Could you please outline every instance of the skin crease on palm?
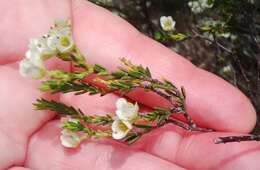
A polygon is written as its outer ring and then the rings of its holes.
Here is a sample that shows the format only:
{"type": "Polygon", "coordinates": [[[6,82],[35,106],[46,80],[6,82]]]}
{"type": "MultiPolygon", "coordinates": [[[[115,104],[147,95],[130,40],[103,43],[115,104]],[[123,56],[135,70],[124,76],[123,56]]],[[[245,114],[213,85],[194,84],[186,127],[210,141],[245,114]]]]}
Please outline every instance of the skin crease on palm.
{"type": "MultiPolygon", "coordinates": [[[[217,145],[212,142],[217,136],[223,136],[244,134],[250,132],[256,123],[256,114],[249,100],[238,90],[223,80],[212,74],[197,68],[182,57],[156,42],[144,36],[126,22],[108,11],[83,0],[11,0],[7,1],[1,0],[0,5],[1,10],[0,21],[0,107],[0,169],[25,170],[30,169],[43,170],[47,169],[54,170],[148,170],[170,170],[187,169],[194,170],[213,169],[230,170],[260,169],[260,143],[254,142],[234,143],[217,145]],[[38,82],[19,76],[17,63],[24,55],[30,38],[37,37],[48,31],[54,20],[60,18],[64,19],[72,18],[73,32],[76,43],[83,53],[87,56],[90,63],[99,63],[113,71],[119,63],[118,57],[127,57],[135,63],[144,65],[149,67],[156,78],[166,77],[179,86],[183,85],[187,92],[187,109],[197,123],[201,126],[206,126],[214,129],[219,132],[205,133],[188,133],[179,128],[172,125],[168,125],[145,136],[133,146],[127,146],[108,139],[100,140],[88,140],[76,149],[66,149],[61,146],[59,139],[60,128],[58,120],[53,120],[54,113],[47,112],[33,111],[31,105],[37,98],[42,97],[52,98],[80,108],[88,114],[103,114],[115,111],[115,103],[119,96],[111,94],[104,97],[83,95],[76,97],[72,94],[50,96],[37,91],[38,82]]],[[[147,109],[156,106],[166,106],[167,102],[151,93],[136,90],[127,96],[141,103],[147,109]]],[[[66,70],[70,69],[69,65],[54,59],[47,63],[49,68],[61,68],[66,70]]]]}

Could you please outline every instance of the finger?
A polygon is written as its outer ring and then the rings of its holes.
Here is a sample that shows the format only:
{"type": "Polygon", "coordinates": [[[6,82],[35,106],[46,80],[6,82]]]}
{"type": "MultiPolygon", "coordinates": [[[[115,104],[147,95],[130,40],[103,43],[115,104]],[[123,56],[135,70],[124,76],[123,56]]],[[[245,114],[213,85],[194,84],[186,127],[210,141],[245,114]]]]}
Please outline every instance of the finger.
{"type": "MultiPolygon", "coordinates": [[[[73,24],[74,34],[77,44],[84,54],[88,57],[88,61],[92,63],[99,63],[112,70],[114,70],[119,63],[117,58],[126,56],[135,63],[144,65],[150,68],[155,77],[159,78],[164,77],[176,83],[179,88],[182,84],[185,88],[187,93],[187,98],[186,102],[188,111],[197,123],[201,125],[224,131],[232,131],[249,132],[254,127],[256,120],[256,114],[249,100],[238,90],[223,80],[212,74],[194,67],[192,64],[180,56],[152,40],[142,35],[126,22],[109,12],[88,2],[81,0],[77,0],[72,3],[73,24]]],[[[143,91],[136,91],[128,95],[133,99],[150,106],[165,106],[166,104],[164,100],[156,98],[156,96],[143,91]]]]}
{"type": "MultiPolygon", "coordinates": [[[[214,144],[214,139],[221,136],[238,135],[240,134],[222,133],[190,133],[172,125],[167,125],[159,129],[153,131],[145,135],[135,144],[127,147],[144,151],[150,154],[152,154],[160,158],[176,164],[189,169],[232,169],[232,167],[239,167],[235,169],[247,169],[244,167],[255,167],[257,162],[256,162],[260,157],[260,144],[256,142],[241,143],[241,145],[236,143],[230,144],[214,144]],[[252,153],[246,155],[242,154],[248,150],[252,153]],[[228,159],[229,163],[223,163],[228,159]],[[236,160],[232,158],[236,156],[236,160]]],[[[75,96],[71,94],[61,95],[61,100],[69,105],[72,105],[82,109],[83,112],[93,114],[97,113],[103,115],[107,113],[115,111],[115,103],[117,99],[117,95],[109,95],[104,97],[83,95],[79,96],[75,96]]]]}
{"type": "Polygon", "coordinates": [[[238,170],[251,169],[249,170],[259,169],[260,150],[260,146],[259,142],[245,142],[241,143],[219,144],[215,144],[214,140],[221,136],[240,135],[242,134],[228,133],[215,133],[189,134],[182,133],[176,132],[172,127],[171,129],[169,125],[151,134],[150,133],[151,137],[147,137],[141,142],[146,142],[146,145],[143,145],[143,150],[146,152],[188,169],[201,170],[201,169],[206,170],[220,169],[223,170],[232,170],[234,169],[238,170]]]}
{"type": "MultiPolygon", "coordinates": [[[[33,110],[32,104],[37,98],[41,97],[45,97],[50,98],[50,97],[42,94],[37,88],[38,82],[27,79],[21,77],[16,69],[6,66],[0,66],[0,78],[1,76],[0,85],[0,123],[0,148],[1,152],[0,157],[0,169],[5,169],[12,165],[21,165],[23,162],[25,157],[27,142],[32,133],[42,126],[44,123],[52,118],[54,114],[38,111],[33,110]]],[[[59,96],[52,96],[53,99],[57,100],[59,96]]]]}
{"type": "Polygon", "coordinates": [[[213,169],[230,170],[236,169],[237,170],[245,170],[243,169],[258,170],[259,168],[260,150],[260,146],[259,142],[244,142],[240,143],[218,144],[214,144],[213,140],[220,136],[240,135],[242,134],[226,133],[204,133],[204,134],[189,136],[191,137],[184,138],[180,144],[179,150],[175,162],[187,168],[211,170],[213,169]]]}
{"type": "Polygon", "coordinates": [[[20,59],[24,56],[26,50],[30,39],[35,38],[41,36],[48,31],[51,25],[53,25],[55,19],[66,19],[70,17],[70,4],[69,0],[47,0],[43,1],[39,0],[13,0],[9,1],[0,1],[0,7],[1,11],[0,20],[0,30],[1,34],[0,45],[0,64],[4,64],[14,62],[20,59]]]}
{"type": "Polygon", "coordinates": [[[65,149],[61,146],[59,139],[60,130],[59,129],[59,124],[56,122],[51,122],[45,126],[36,134],[32,138],[29,144],[28,154],[25,166],[34,169],[61,169],[94,170],[132,170],[136,169],[141,170],[165,170],[163,169],[172,170],[178,170],[183,168],[143,152],[139,151],[132,150],[126,147],[112,144],[108,144],[100,142],[96,142],[89,140],[83,145],[79,148],[75,150],[65,149]]]}
{"type": "Polygon", "coordinates": [[[180,131],[176,132],[175,127],[168,125],[165,127],[157,130],[148,136],[146,136],[142,142],[147,144],[142,146],[144,151],[188,169],[201,170],[199,169],[211,170],[215,169],[228,170],[234,170],[232,169],[241,170],[247,169],[258,170],[259,168],[260,150],[260,146],[259,142],[245,142],[239,143],[219,144],[215,144],[214,140],[222,136],[228,136],[241,135],[243,134],[227,133],[211,133],[191,134],[187,132],[180,133],[180,131]]]}

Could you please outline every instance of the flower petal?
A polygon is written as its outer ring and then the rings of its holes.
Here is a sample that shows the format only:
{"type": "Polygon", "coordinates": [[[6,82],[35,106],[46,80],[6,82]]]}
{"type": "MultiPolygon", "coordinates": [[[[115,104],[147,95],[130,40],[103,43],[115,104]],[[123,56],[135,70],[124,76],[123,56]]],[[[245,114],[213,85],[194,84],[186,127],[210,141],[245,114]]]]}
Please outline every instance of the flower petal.
{"type": "Polygon", "coordinates": [[[137,102],[134,106],[132,103],[126,101],[126,99],[122,98],[121,98],[117,100],[116,105],[117,109],[116,111],[116,115],[117,115],[119,119],[127,121],[132,121],[138,116],[138,112],[139,108],[137,104],[137,102]]]}
{"type": "Polygon", "coordinates": [[[19,71],[22,76],[27,77],[27,76],[32,78],[35,79],[39,79],[45,76],[46,72],[45,68],[43,67],[41,67],[35,64],[36,63],[31,60],[26,58],[24,60],[20,61],[19,66],[19,71]]]}
{"type": "Polygon", "coordinates": [[[73,132],[69,130],[65,129],[64,128],[61,132],[60,141],[61,139],[61,144],[65,147],[72,148],[76,148],[81,142],[83,140],[87,137],[86,136],[85,134],[81,134],[78,132],[73,132]]]}
{"type": "Polygon", "coordinates": [[[30,60],[30,62],[34,65],[39,67],[43,67],[43,63],[41,57],[41,55],[36,51],[32,50],[28,50],[25,55],[26,57],[26,59],[30,60]]]}
{"type": "Polygon", "coordinates": [[[58,48],[59,52],[64,53],[71,52],[69,51],[73,50],[74,46],[74,42],[71,36],[61,36],[60,35],[59,40],[57,44],[57,50],[58,48]]]}
{"type": "Polygon", "coordinates": [[[115,139],[121,139],[125,137],[132,128],[132,127],[131,123],[126,121],[122,121],[118,119],[116,120],[112,123],[111,129],[112,127],[112,137],[115,139]]]}
{"type": "Polygon", "coordinates": [[[119,98],[116,103],[116,107],[118,110],[122,110],[123,109],[126,104],[127,106],[127,100],[123,98],[119,98]]]}
{"type": "Polygon", "coordinates": [[[166,31],[171,31],[175,29],[175,25],[176,23],[171,16],[165,17],[167,16],[161,16],[160,19],[160,24],[163,30],[166,31]]]}
{"type": "Polygon", "coordinates": [[[47,39],[42,37],[41,38],[33,39],[31,39],[29,45],[29,49],[34,51],[38,51],[38,53],[39,53],[43,56],[45,56],[54,55],[56,51],[55,50],[54,48],[50,48],[47,44],[47,39]]]}
{"type": "Polygon", "coordinates": [[[60,137],[61,143],[64,147],[71,148],[76,148],[79,144],[75,139],[74,140],[72,136],[65,135],[61,135],[60,137]]]}

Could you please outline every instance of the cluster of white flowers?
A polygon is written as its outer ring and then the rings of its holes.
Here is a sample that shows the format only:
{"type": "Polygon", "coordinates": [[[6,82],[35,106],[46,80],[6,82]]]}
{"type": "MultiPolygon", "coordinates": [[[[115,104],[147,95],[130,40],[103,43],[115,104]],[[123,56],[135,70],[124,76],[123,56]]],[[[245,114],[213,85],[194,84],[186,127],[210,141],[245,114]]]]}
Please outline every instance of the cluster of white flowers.
{"type": "MultiPolygon", "coordinates": [[[[225,27],[225,22],[218,20],[214,20],[211,18],[205,17],[199,21],[199,26],[203,28],[203,27],[207,28],[208,27],[216,27],[218,24],[220,28],[221,27],[225,27]]],[[[232,37],[232,34],[229,32],[215,32],[215,36],[218,37],[228,38],[232,37]]],[[[208,32],[204,32],[203,35],[212,41],[214,41],[214,39],[213,34],[208,32]]]]}
{"type": "MultiPolygon", "coordinates": [[[[61,132],[60,140],[62,145],[65,147],[70,148],[74,148],[78,147],[81,142],[85,139],[87,138],[87,134],[83,132],[75,132],[68,129],[63,129],[61,132]]],[[[78,120],[71,118],[62,118],[61,120],[61,124],[63,124],[68,121],[73,122],[75,122],[75,124],[78,120]]]]}
{"type": "Polygon", "coordinates": [[[31,39],[29,44],[29,48],[25,55],[25,59],[23,59],[20,63],[20,74],[25,77],[26,76],[30,77],[34,79],[39,79],[45,76],[46,72],[46,70],[44,66],[43,61],[57,54],[58,53],[67,53],[71,51],[74,47],[74,42],[72,36],[71,25],[69,21],[56,21],[54,27],[46,34],[42,37],[33,39],[31,39]]]}
{"type": "Polygon", "coordinates": [[[210,8],[212,8],[214,3],[213,2],[209,2],[209,0],[193,0],[189,2],[188,1],[188,6],[190,7],[192,12],[196,14],[202,13],[205,9],[210,8]]]}
{"type": "Polygon", "coordinates": [[[133,125],[132,125],[136,120],[138,118],[138,114],[139,108],[137,104],[138,103],[134,104],[127,102],[127,100],[123,98],[121,98],[117,100],[116,105],[117,111],[116,109],[116,114],[117,116],[112,124],[112,137],[115,139],[121,139],[125,137],[133,127],[133,125]]]}
{"type": "MultiPolygon", "coordinates": [[[[116,117],[115,117],[111,127],[112,131],[112,137],[117,140],[122,139],[127,136],[127,135],[133,128],[133,123],[137,120],[138,116],[139,107],[137,104],[133,104],[129,102],[127,102],[127,100],[123,98],[119,98],[116,103],[116,117]]],[[[70,148],[74,148],[78,147],[81,142],[87,138],[87,134],[83,132],[75,132],[65,128],[61,131],[60,141],[61,139],[61,144],[65,147],[70,148]]],[[[64,123],[68,122],[73,122],[77,123],[78,119],[68,118],[65,118],[61,119],[61,124],[64,125],[64,123]]]]}
{"type": "Polygon", "coordinates": [[[166,16],[168,17],[164,16],[161,16],[160,19],[160,24],[163,30],[166,31],[173,31],[175,29],[175,25],[176,23],[171,16],[166,16]]]}

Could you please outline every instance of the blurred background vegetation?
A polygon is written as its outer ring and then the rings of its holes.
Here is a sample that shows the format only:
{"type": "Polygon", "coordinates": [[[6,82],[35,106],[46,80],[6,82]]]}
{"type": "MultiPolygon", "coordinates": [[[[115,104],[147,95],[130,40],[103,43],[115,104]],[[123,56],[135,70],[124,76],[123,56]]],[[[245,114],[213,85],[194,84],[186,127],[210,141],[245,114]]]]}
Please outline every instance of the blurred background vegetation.
{"type": "MultiPolygon", "coordinates": [[[[258,113],[258,119],[260,116],[260,0],[169,0],[89,0],[109,10],[125,19],[143,33],[152,38],[160,42],[174,51],[185,57],[199,67],[205,69],[218,75],[228,81],[241,90],[250,98],[258,113]],[[176,23],[171,31],[165,31],[159,19],[163,16],[171,16],[176,23]]],[[[254,133],[260,133],[260,121],[259,118],[254,133]]]]}

